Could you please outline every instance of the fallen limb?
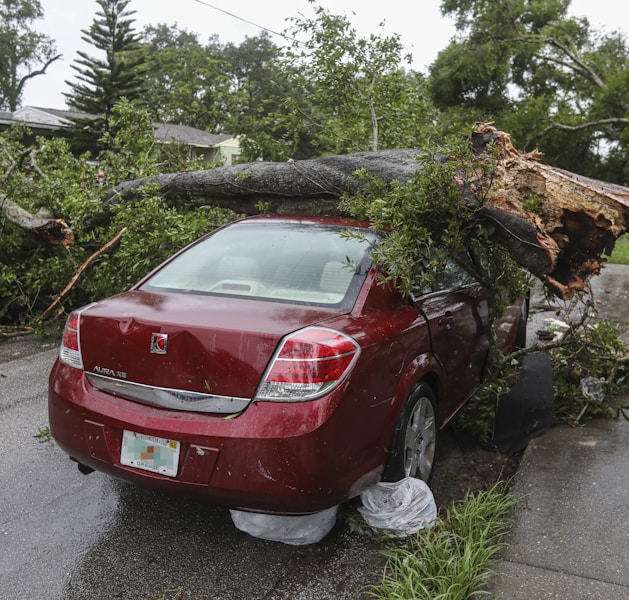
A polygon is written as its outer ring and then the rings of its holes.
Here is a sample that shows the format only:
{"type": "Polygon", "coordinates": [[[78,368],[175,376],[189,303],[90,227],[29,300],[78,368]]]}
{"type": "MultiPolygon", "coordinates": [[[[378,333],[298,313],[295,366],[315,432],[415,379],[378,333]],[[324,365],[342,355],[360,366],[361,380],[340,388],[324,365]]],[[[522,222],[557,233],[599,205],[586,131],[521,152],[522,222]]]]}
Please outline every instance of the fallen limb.
{"type": "Polygon", "coordinates": [[[111,249],[117,243],[128,228],[125,227],[103,246],[93,253],[87,260],[82,263],[70,281],[62,291],[57,296],[51,304],[43,312],[40,317],[42,321],[45,320],[50,313],[61,301],[69,292],[82,274],[87,268],[97,257],[111,249]]]}
{"type": "MultiPolygon", "coordinates": [[[[483,123],[477,123],[471,137],[471,146],[479,158],[491,165],[491,182],[478,182],[487,190],[481,216],[492,231],[494,241],[504,246],[518,264],[543,281],[558,296],[567,299],[586,288],[585,283],[590,276],[599,273],[605,255],[610,253],[617,238],[627,231],[629,222],[629,188],[587,178],[540,163],[540,153],[520,153],[512,146],[509,135],[483,123]],[[498,154],[486,151],[493,147],[500,149],[498,154]]],[[[137,201],[147,193],[157,193],[170,206],[181,207],[218,206],[248,215],[257,214],[262,211],[282,213],[343,215],[348,214],[340,200],[344,197],[353,197],[365,190],[365,179],[356,175],[360,171],[389,183],[406,181],[432,158],[416,149],[374,151],[282,163],[258,162],[198,171],[177,173],[122,182],[112,189],[103,202],[102,211],[87,225],[87,229],[107,222],[116,203],[137,201]]],[[[9,219],[52,241],[69,245],[71,236],[62,220],[40,220],[3,198],[0,206],[9,219]]],[[[461,182],[461,198],[463,202],[470,181],[461,182]]]]}
{"type": "Polygon", "coordinates": [[[2,194],[0,194],[0,213],[9,221],[21,229],[32,233],[41,240],[51,244],[59,244],[69,248],[73,241],[73,234],[64,219],[60,219],[50,218],[44,210],[34,214],[25,210],[2,194]]]}
{"type": "Polygon", "coordinates": [[[30,335],[34,333],[35,329],[29,326],[25,326],[17,330],[9,330],[9,328],[4,327],[0,328],[0,339],[20,337],[30,335]]]}

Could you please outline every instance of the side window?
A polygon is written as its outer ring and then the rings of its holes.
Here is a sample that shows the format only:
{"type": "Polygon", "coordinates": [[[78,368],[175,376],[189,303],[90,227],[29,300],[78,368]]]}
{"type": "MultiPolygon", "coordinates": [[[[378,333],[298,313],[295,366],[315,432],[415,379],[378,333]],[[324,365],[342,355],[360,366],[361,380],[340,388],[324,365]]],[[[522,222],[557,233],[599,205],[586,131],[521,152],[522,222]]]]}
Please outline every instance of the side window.
{"type": "Polygon", "coordinates": [[[442,270],[438,273],[430,287],[423,287],[419,285],[415,291],[414,289],[413,296],[416,298],[420,296],[473,285],[476,281],[473,276],[457,263],[449,258],[445,263],[442,270]]]}
{"type": "Polygon", "coordinates": [[[435,280],[432,291],[435,292],[464,287],[469,286],[476,283],[475,278],[454,261],[448,259],[442,272],[438,274],[437,278],[435,280]]]}

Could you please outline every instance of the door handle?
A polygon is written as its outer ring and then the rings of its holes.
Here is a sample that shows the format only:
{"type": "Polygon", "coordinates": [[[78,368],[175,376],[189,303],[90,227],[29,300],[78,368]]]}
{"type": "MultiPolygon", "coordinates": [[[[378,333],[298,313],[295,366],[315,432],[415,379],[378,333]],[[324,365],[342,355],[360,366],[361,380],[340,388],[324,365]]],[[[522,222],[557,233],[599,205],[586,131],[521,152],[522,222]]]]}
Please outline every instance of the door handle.
{"type": "Polygon", "coordinates": [[[453,314],[449,311],[448,310],[445,314],[437,319],[437,324],[442,327],[447,327],[451,325],[454,321],[454,318],[453,314]]]}

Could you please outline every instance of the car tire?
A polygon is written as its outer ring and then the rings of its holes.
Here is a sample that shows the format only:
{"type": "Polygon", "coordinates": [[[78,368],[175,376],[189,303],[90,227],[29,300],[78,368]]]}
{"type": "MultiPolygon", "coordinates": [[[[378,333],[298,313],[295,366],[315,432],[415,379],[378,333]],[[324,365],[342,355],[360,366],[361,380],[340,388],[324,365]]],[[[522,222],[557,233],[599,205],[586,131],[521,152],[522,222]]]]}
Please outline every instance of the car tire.
{"type": "Polygon", "coordinates": [[[427,383],[420,383],[414,388],[405,405],[396,428],[386,465],[381,480],[391,482],[398,481],[406,477],[413,477],[429,482],[433,470],[434,462],[436,456],[439,425],[436,399],[432,389],[427,383]]]}

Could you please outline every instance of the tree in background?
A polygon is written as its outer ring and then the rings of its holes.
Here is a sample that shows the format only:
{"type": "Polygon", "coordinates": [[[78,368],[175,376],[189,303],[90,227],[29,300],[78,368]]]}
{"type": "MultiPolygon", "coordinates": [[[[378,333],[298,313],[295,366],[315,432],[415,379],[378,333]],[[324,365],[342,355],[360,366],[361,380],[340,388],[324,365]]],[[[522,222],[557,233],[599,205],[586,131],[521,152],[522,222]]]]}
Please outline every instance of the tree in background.
{"type": "Polygon", "coordinates": [[[432,101],[444,113],[442,122],[458,125],[479,120],[499,122],[500,128],[511,133],[518,146],[527,149],[539,148],[553,165],[606,181],[622,183],[629,181],[629,102],[625,94],[629,84],[629,50],[624,36],[618,32],[604,33],[593,31],[587,19],[567,16],[570,0],[550,0],[542,2],[527,0],[442,0],[442,14],[454,16],[459,36],[440,52],[430,71],[429,88],[432,101]]]}
{"type": "Polygon", "coordinates": [[[416,145],[425,135],[425,127],[433,125],[435,114],[426,96],[424,80],[421,75],[405,69],[411,57],[403,55],[399,36],[385,37],[377,34],[361,39],[346,17],[335,15],[323,8],[316,6],[314,19],[294,19],[291,48],[277,48],[266,35],[251,39],[237,47],[226,46],[225,54],[236,80],[240,109],[233,112],[231,131],[242,135],[241,148],[246,159],[282,160],[310,158],[328,154],[416,145]]]}
{"type": "Polygon", "coordinates": [[[223,50],[223,55],[231,77],[233,100],[229,130],[241,136],[242,155],[248,160],[280,160],[309,158],[321,153],[321,149],[312,145],[313,136],[299,111],[294,107],[302,107],[307,103],[308,89],[285,55],[284,51],[273,42],[267,33],[263,33],[258,36],[246,39],[239,45],[228,43],[223,50]]]}
{"type": "Polygon", "coordinates": [[[180,29],[175,25],[158,24],[146,27],[142,33],[143,50],[145,55],[146,76],[145,103],[159,122],[183,124],[214,133],[223,132],[231,109],[232,102],[231,77],[222,54],[222,48],[216,36],[210,38],[206,46],[200,43],[196,34],[180,29]]]}
{"type": "Polygon", "coordinates": [[[25,84],[31,79],[44,73],[51,64],[62,56],[57,54],[54,41],[47,36],[35,32],[32,25],[34,21],[43,17],[43,12],[39,0],[0,0],[0,109],[14,111],[18,109],[25,84]]]}
{"type": "Polygon", "coordinates": [[[241,148],[245,160],[255,160],[260,157],[270,160],[284,160],[290,157],[305,158],[314,154],[307,144],[300,116],[282,112],[289,98],[293,102],[304,95],[281,49],[273,43],[267,34],[245,39],[240,45],[229,43],[223,46],[216,35],[202,45],[196,34],[164,24],[144,28],[142,37],[147,71],[145,102],[158,121],[183,124],[214,133],[226,132],[241,136],[241,148]]]}
{"type": "Polygon", "coordinates": [[[401,146],[414,146],[425,133],[425,127],[432,122],[434,114],[425,95],[423,77],[405,69],[412,57],[403,53],[403,47],[398,34],[388,37],[373,34],[366,38],[361,38],[346,17],[332,14],[323,7],[315,7],[315,18],[294,20],[294,37],[304,35],[306,42],[294,42],[291,55],[303,86],[310,91],[309,97],[315,112],[302,111],[302,116],[317,133],[320,146],[336,153],[364,150],[375,150],[401,146]]]}
{"type": "Polygon", "coordinates": [[[109,131],[112,112],[115,105],[123,98],[132,101],[142,97],[144,82],[144,58],[140,50],[139,36],[135,32],[131,16],[136,13],[127,9],[130,0],[96,0],[101,9],[97,14],[88,30],[82,30],[82,39],[104,53],[106,58],[94,58],[82,51],[78,51],[79,57],[71,67],[78,73],[76,82],[68,82],[71,92],[65,94],[68,106],[74,110],[96,116],[96,118],[77,120],[77,136],[73,138],[77,147],[91,148],[102,134],[109,131]]]}

